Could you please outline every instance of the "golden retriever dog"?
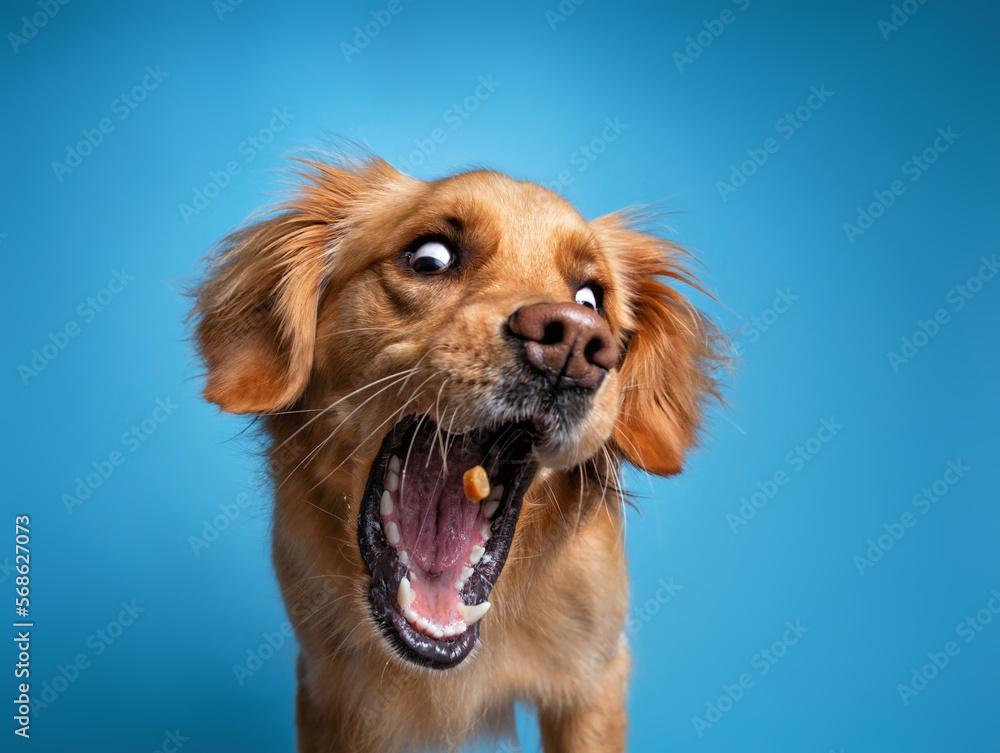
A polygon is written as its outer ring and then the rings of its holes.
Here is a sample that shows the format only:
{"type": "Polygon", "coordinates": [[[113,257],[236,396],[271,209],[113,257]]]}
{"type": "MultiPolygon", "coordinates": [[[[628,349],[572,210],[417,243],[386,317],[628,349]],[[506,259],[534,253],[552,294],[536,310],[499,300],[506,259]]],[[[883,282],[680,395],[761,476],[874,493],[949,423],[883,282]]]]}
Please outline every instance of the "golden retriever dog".
{"type": "Polygon", "coordinates": [[[699,431],[705,399],[716,394],[717,330],[674,287],[698,284],[685,270],[685,255],[671,243],[640,231],[621,212],[588,221],[559,196],[537,185],[481,169],[429,182],[406,176],[375,156],[302,158],[288,200],[222,242],[195,293],[195,340],[207,369],[206,398],[229,412],[256,416],[267,440],[274,487],[273,560],[300,647],[296,717],[299,750],[309,752],[451,749],[511,730],[515,701],[536,707],[545,751],[622,751],[626,740],[626,688],[630,659],[623,630],[628,602],[621,468],[625,462],[663,477],[678,472],[699,431]]]}

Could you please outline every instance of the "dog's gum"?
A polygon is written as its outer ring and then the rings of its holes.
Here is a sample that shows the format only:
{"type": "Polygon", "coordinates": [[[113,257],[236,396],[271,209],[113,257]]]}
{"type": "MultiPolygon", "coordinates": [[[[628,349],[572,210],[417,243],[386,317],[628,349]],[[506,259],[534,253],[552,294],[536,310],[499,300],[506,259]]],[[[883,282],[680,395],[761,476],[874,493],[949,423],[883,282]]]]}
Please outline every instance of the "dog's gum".
{"type": "Polygon", "coordinates": [[[475,466],[464,473],[462,479],[464,492],[467,499],[471,501],[478,502],[487,497],[490,492],[489,478],[485,469],[483,466],[475,466]]]}

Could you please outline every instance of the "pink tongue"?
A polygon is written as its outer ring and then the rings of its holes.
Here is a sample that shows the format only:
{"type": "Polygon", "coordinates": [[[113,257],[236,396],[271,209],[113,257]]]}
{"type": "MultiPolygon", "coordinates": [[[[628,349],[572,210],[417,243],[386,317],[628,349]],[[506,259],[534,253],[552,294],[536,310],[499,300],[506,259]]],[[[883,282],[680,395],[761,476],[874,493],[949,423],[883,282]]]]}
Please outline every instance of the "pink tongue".
{"type": "Polygon", "coordinates": [[[399,498],[398,516],[402,541],[398,548],[406,550],[412,562],[427,574],[437,574],[465,564],[476,528],[480,505],[465,498],[461,478],[464,471],[478,464],[481,459],[461,447],[449,447],[449,461],[447,475],[442,477],[442,459],[438,447],[434,445],[422,448],[415,447],[404,470],[399,498]]]}

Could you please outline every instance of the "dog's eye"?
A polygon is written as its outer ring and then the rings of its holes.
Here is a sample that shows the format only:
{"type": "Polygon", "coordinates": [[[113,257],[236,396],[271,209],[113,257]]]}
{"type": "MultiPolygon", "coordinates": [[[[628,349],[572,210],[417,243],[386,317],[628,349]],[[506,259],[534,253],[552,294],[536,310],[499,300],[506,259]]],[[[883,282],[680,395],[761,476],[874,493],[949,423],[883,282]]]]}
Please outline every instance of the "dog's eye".
{"type": "Polygon", "coordinates": [[[435,241],[424,243],[409,255],[408,261],[411,268],[421,274],[439,274],[451,267],[454,259],[454,253],[442,243],[435,241]]]}
{"type": "Polygon", "coordinates": [[[578,289],[575,298],[576,303],[592,309],[596,311],[598,308],[598,293],[593,286],[587,285],[578,289]]]}

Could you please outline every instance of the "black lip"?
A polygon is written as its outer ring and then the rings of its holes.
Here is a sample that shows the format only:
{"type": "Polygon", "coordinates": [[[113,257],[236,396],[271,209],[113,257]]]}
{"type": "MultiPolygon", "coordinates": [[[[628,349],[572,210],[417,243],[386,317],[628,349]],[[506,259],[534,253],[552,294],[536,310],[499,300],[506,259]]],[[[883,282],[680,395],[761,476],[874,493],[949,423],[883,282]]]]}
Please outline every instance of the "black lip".
{"type": "MultiPolygon", "coordinates": [[[[372,575],[369,596],[373,617],[388,641],[401,656],[422,666],[444,669],[457,665],[467,657],[478,640],[481,623],[475,623],[462,634],[449,638],[435,639],[416,630],[404,619],[396,600],[397,588],[407,569],[397,560],[394,548],[386,541],[378,512],[382,483],[390,456],[401,447],[405,447],[421,425],[417,418],[411,416],[400,422],[388,432],[372,464],[359,512],[358,537],[361,554],[372,575]]],[[[497,479],[505,488],[501,505],[494,519],[493,533],[482,559],[475,567],[462,592],[462,599],[468,605],[480,603],[488,598],[505,563],[513,537],[524,494],[534,477],[537,465],[533,458],[532,448],[536,433],[531,424],[520,423],[501,426],[492,435],[496,438],[511,436],[511,444],[501,459],[502,469],[497,479]]]]}

